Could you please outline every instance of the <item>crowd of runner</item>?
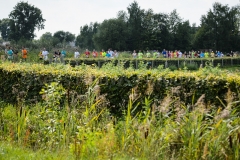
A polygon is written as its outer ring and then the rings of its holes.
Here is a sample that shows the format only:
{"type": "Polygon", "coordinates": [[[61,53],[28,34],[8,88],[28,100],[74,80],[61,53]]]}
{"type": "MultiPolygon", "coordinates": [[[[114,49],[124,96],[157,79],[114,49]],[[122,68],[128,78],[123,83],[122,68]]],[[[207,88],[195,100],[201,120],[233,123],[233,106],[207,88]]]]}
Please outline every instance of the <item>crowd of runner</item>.
{"type": "MultiPolygon", "coordinates": [[[[231,52],[225,55],[221,52],[219,51],[215,51],[217,52],[211,51],[210,52],[207,50],[203,51],[191,51],[182,53],[180,50],[170,51],[164,49],[161,53],[158,50],[142,52],[140,49],[137,53],[135,49],[129,56],[133,58],[140,58],[138,59],[145,58],[170,58],[168,59],[175,58],[212,58],[219,57],[219,58],[227,56],[231,57],[235,57],[238,55],[237,54],[231,51],[231,52]]],[[[98,52],[94,49],[91,53],[87,48],[84,53],[80,53],[76,48],[73,54],[73,58],[77,59],[81,57],[85,57],[87,58],[91,57],[95,58],[99,57],[100,58],[115,58],[119,57],[119,53],[115,50],[113,51],[111,48],[106,51],[104,50],[100,51],[102,52],[98,52]]],[[[7,46],[5,50],[5,54],[9,60],[17,59],[18,57],[18,51],[13,48],[9,46],[7,46]]],[[[53,55],[53,59],[56,60],[60,58],[63,59],[66,57],[67,53],[63,48],[60,52],[60,50],[56,50],[53,55]]],[[[43,50],[41,50],[39,54],[39,58],[43,60],[49,60],[49,53],[44,47],[43,50]]],[[[21,56],[24,61],[26,61],[28,53],[28,51],[24,48],[26,47],[22,47],[21,54],[22,52],[21,56]]]]}

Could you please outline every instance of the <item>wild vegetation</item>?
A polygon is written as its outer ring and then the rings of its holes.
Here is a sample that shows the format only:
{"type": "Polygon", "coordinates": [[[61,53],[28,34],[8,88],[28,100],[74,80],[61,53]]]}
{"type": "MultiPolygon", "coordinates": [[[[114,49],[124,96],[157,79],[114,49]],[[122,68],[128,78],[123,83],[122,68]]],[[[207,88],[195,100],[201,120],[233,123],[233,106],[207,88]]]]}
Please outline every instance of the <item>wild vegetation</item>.
{"type": "Polygon", "coordinates": [[[240,78],[234,71],[224,71],[209,65],[194,72],[189,72],[186,67],[181,71],[171,71],[160,66],[156,69],[147,70],[145,64],[141,63],[139,69],[130,68],[124,69],[122,64],[115,66],[111,63],[104,65],[101,69],[90,66],[83,65],[73,68],[68,65],[48,65],[21,63],[17,64],[13,63],[4,62],[0,64],[1,75],[1,83],[0,134],[0,157],[6,159],[16,158],[23,159],[120,159],[238,159],[240,148],[239,90],[240,78]],[[125,77],[125,81],[117,89],[112,80],[119,81],[121,77],[125,77]],[[119,96],[119,99],[126,99],[119,104],[110,102],[117,99],[113,96],[119,96]],[[101,78],[109,79],[108,83],[101,84],[101,78]],[[35,101],[31,101],[26,93],[36,98],[35,101]],[[138,77],[135,82],[127,80],[132,77],[138,77]],[[51,77],[39,84],[44,76],[51,77]],[[159,84],[169,84],[165,89],[161,90],[164,86],[159,84]],[[79,77],[83,81],[75,81],[75,77],[79,77]],[[37,83],[29,83],[31,78],[37,83]],[[188,85],[194,90],[187,90],[188,85]],[[7,104],[6,99],[12,99],[7,104]],[[72,97],[67,100],[67,96],[72,97]],[[153,83],[157,81],[162,83],[153,83]],[[70,90],[67,86],[71,86],[70,90]]]}

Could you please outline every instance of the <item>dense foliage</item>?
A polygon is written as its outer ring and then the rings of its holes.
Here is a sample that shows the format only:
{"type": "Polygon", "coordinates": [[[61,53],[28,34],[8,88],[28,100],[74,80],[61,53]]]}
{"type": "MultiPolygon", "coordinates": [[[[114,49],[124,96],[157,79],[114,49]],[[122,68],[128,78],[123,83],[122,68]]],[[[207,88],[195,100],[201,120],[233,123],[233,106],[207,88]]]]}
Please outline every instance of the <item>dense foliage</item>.
{"type": "Polygon", "coordinates": [[[80,65],[73,68],[69,65],[57,65],[29,64],[1,63],[0,68],[0,95],[5,101],[17,103],[18,98],[30,103],[35,103],[42,100],[39,93],[45,84],[55,81],[60,83],[68,92],[62,100],[70,103],[72,96],[82,95],[86,92],[89,85],[94,81],[99,85],[99,92],[104,95],[106,94],[106,98],[109,103],[111,113],[121,116],[122,106],[125,106],[129,99],[129,95],[133,92],[134,98],[138,97],[138,102],[143,103],[144,98],[149,96],[158,105],[163,99],[170,92],[180,99],[184,101],[186,105],[193,105],[200,96],[205,95],[205,103],[209,103],[219,105],[222,103],[226,103],[224,99],[228,89],[237,94],[240,82],[240,78],[238,75],[217,69],[208,66],[196,72],[190,72],[186,70],[172,72],[168,69],[163,69],[163,65],[153,70],[146,70],[146,64],[139,62],[137,71],[135,70],[131,64],[129,69],[124,69],[124,63],[120,61],[116,66],[112,63],[105,64],[100,70],[94,66],[80,65]],[[222,101],[221,103],[216,97],[217,95],[222,101]]]}
{"type": "Polygon", "coordinates": [[[227,103],[216,109],[213,104],[206,104],[202,95],[192,107],[186,106],[179,98],[175,97],[174,93],[169,93],[159,105],[156,105],[153,100],[146,97],[143,104],[136,103],[137,98],[130,94],[130,99],[122,111],[123,115],[120,119],[116,119],[109,111],[106,107],[108,105],[104,95],[99,94],[98,85],[94,82],[89,85],[85,94],[79,97],[82,103],[77,103],[78,97],[74,98],[75,103],[60,105],[60,100],[66,90],[57,82],[46,84],[41,93],[44,98],[44,102],[35,104],[32,106],[27,106],[19,99],[18,104],[14,106],[1,103],[0,114],[0,159],[7,159],[17,158],[28,159],[190,159],[238,159],[240,148],[240,132],[239,105],[239,97],[236,102],[232,100],[234,95],[230,90],[225,94],[227,103]]]}
{"type": "Polygon", "coordinates": [[[239,21],[240,17],[239,6],[237,5],[231,8],[227,5],[224,5],[217,2],[213,4],[213,8],[208,11],[206,15],[202,15],[200,27],[195,24],[190,25],[189,21],[180,17],[176,10],[174,10],[170,13],[154,13],[152,9],[145,10],[140,7],[138,3],[135,1],[127,7],[127,12],[123,11],[119,11],[115,19],[104,20],[101,24],[99,24],[95,31],[91,32],[92,23],[88,26],[87,24],[82,28],[79,36],[81,39],[77,38],[76,42],[78,46],[87,48],[88,47],[92,49],[93,44],[89,45],[89,42],[93,40],[95,48],[99,49],[104,49],[113,48],[119,50],[125,50],[129,51],[138,50],[164,50],[162,49],[188,51],[193,50],[207,49],[218,50],[226,52],[235,51],[239,51],[240,34],[239,31],[240,26],[239,21]]]}
{"type": "Polygon", "coordinates": [[[19,41],[20,39],[31,40],[35,37],[34,32],[36,29],[41,30],[39,29],[44,29],[44,25],[45,19],[43,19],[41,10],[38,8],[32,5],[28,4],[28,2],[19,2],[14,8],[14,9],[9,15],[9,17],[11,21],[10,26],[10,30],[9,39],[16,41],[19,41]]]}

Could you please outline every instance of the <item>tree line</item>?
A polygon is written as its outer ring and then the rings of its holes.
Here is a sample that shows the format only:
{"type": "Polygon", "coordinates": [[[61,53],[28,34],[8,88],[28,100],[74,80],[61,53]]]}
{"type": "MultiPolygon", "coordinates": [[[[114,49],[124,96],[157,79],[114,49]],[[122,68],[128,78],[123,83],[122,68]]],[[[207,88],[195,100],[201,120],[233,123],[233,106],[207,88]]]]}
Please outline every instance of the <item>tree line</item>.
{"type": "MultiPolygon", "coordinates": [[[[41,36],[39,40],[35,41],[39,47],[43,46],[48,47],[59,47],[70,42],[75,41],[77,47],[84,49],[88,48],[89,50],[98,49],[98,50],[111,48],[122,51],[145,50],[164,50],[162,49],[187,51],[191,50],[208,49],[224,51],[240,51],[240,6],[238,5],[231,7],[222,4],[218,2],[214,3],[211,9],[206,14],[201,17],[199,27],[194,24],[190,24],[189,20],[185,20],[174,10],[169,13],[156,13],[151,9],[146,10],[141,8],[136,0],[127,7],[127,11],[118,11],[116,18],[106,19],[102,23],[92,22],[80,27],[80,34],[76,36],[70,32],[58,31],[53,34],[49,32],[47,32],[41,36]]],[[[2,39],[17,42],[26,40],[30,41],[34,41],[34,31],[37,29],[44,29],[44,22],[46,21],[42,16],[41,10],[36,7],[31,5],[26,2],[19,2],[14,8],[14,10],[9,14],[9,18],[7,18],[0,20],[0,29],[2,39]]]]}

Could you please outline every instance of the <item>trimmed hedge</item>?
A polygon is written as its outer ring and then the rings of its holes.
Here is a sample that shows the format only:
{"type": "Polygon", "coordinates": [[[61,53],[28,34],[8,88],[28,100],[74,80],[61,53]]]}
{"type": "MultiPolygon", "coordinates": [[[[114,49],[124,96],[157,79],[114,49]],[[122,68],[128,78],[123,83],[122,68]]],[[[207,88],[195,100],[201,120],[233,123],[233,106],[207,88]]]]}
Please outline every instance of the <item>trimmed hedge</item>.
{"type": "Polygon", "coordinates": [[[0,98],[5,101],[13,103],[17,103],[17,99],[20,98],[25,99],[26,102],[41,101],[41,97],[39,93],[44,84],[54,81],[59,81],[67,91],[67,95],[73,92],[76,92],[80,95],[85,94],[92,81],[98,78],[98,84],[100,87],[101,94],[105,94],[110,103],[112,113],[121,114],[121,106],[127,106],[129,96],[138,97],[137,102],[143,103],[145,97],[153,99],[157,106],[160,104],[164,97],[169,94],[173,97],[176,96],[187,105],[193,105],[199,97],[205,94],[205,100],[206,104],[212,104],[219,105],[221,104],[216,97],[217,96],[225,103],[225,96],[229,89],[233,92],[237,94],[240,86],[240,76],[237,74],[226,72],[212,68],[204,68],[197,72],[179,71],[172,72],[167,69],[139,70],[128,69],[126,70],[120,67],[112,67],[100,69],[91,67],[84,65],[78,66],[73,68],[69,65],[54,65],[10,63],[8,62],[0,63],[0,64],[0,98]]]}

